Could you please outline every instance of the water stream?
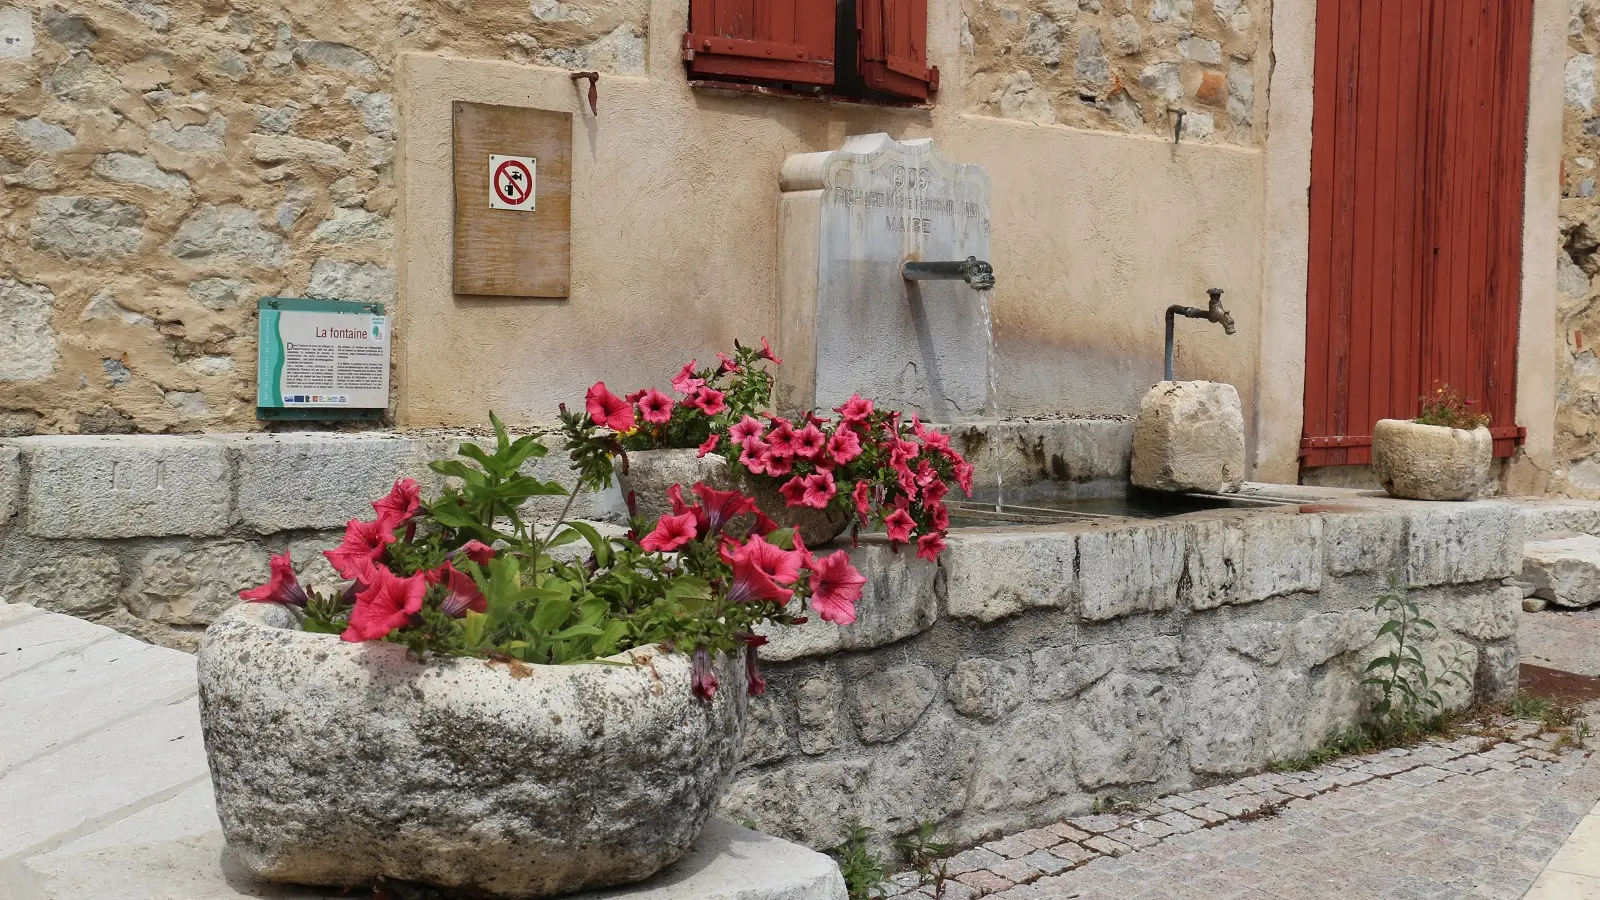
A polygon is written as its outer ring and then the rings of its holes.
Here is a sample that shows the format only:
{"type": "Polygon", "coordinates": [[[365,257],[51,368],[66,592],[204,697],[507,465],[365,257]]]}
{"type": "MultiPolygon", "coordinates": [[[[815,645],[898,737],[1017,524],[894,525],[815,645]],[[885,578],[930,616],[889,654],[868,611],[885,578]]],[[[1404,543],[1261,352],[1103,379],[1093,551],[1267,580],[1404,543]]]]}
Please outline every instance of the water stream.
{"type": "Polygon", "coordinates": [[[1000,438],[1000,405],[995,327],[991,301],[993,289],[986,291],[978,291],[986,338],[986,351],[987,377],[985,407],[991,417],[992,428],[986,444],[995,461],[996,485],[995,512],[1002,512],[1004,507],[1003,462],[997,444],[1000,438]]]}

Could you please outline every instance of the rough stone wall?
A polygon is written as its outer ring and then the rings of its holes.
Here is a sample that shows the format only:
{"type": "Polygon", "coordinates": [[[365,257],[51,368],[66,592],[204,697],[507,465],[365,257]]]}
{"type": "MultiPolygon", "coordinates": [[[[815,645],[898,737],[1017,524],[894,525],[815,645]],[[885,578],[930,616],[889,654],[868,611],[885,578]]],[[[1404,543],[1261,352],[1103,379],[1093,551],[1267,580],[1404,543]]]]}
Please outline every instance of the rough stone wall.
{"type": "Polygon", "coordinates": [[[968,102],[976,111],[1034,122],[1171,137],[1176,120],[1171,110],[1186,110],[1184,139],[1256,145],[1264,138],[1264,116],[1257,116],[1256,93],[1265,90],[1271,13],[1269,0],[964,0],[962,44],[968,62],[968,102]]]}
{"type": "Polygon", "coordinates": [[[1381,623],[1371,608],[1392,570],[1415,587],[1412,596],[1441,630],[1424,651],[1436,675],[1459,652],[1471,685],[1445,689],[1451,707],[1508,695],[1515,685],[1518,658],[1514,640],[1521,590],[1501,583],[1520,569],[1525,516],[1542,526],[1590,524],[1595,511],[1548,506],[1533,514],[1511,504],[1358,504],[1330,514],[1274,512],[1047,530],[956,533],[938,567],[864,544],[854,558],[870,579],[857,624],[842,629],[817,621],[777,635],[763,650],[770,690],[753,704],[743,767],[725,804],[729,815],[817,848],[837,844],[853,819],[874,827],[884,840],[934,820],[944,837],[963,845],[1090,811],[1095,799],[1150,797],[1217,781],[1306,753],[1335,729],[1359,722],[1372,698],[1360,683],[1366,663],[1385,648],[1372,640],[1381,623]]]}
{"type": "Polygon", "coordinates": [[[1597,162],[1600,158],[1600,107],[1597,102],[1596,52],[1600,52],[1600,4],[1592,0],[1572,0],[1568,34],[1568,56],[1565,68],[1563,172],[1563,189],[1560,210],[1562,246],[1558,251],[1558,328],[1562,350],[1558,357],[1555,461],[1557,468],[1550,486],[1553,492],[1582,497],[1600,497],[1600,380],[1600,346],[1600,283],[1594,280],[1600,273],[1600,197],[1597,193],[1597,162]]]}
{"type": "Polygon", "coordinates": [[[41,432],[112,433],[254,428],[255,298],[266,295],[323,296],[393,302],[394,120],[391,79],[396,52],[422,50],[608,72],[643,73],[648,0],[375,0],[359,3],[187,0],[9,0],[0,6],[0,294],[0,436],[41,432]]]}

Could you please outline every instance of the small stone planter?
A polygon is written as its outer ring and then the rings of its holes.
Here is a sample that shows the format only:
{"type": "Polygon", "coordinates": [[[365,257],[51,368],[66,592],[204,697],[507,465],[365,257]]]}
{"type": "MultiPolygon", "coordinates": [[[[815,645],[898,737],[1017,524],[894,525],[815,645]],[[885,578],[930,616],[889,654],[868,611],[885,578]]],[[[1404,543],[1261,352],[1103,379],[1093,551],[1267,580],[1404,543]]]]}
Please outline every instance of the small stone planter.
{"type": "Polygon", "coordinates": [[[1390,495],[1406,499],[1459,501],[1473,499],[1480,495],[1489,481],[1493,452],[1493,437],[1485,426],[1470,430],[1422,424],[1408,420],[1382,419],[1374,427],[1372,448],[1374,472],[1390,495]]]}
{"type": "Polygon", "coordinates": [[[254,876],[271,881],[350,888],[382,879],[425,883],[474,897],[538,898],[645,879],[684,854],[712,813],[737,764],[747,706],[743,665],[734,657],[714,662],[721,688],[710,703],[692,696],[690,657],[644,648],[610,658],[625,665],[516,666],[465,658],[418,661],[398,644],[345,644],[335,636],[302,632],[295,611],[274,604],[240,604],[210,627],[200,647],[198,665],[203,732],[223,831],[232,855],[254,876]]]}
{"type": "MultiPolygon", "coordinates": [[[[852,517],[835,509],[818,510],[807,507],[789,507],[777,491],[780,481],[771,478],[734,473],[725,459],[714,455],[698,457],[696,450],[654,450],[628,453],[629,469],[628,474],[617,474],[623,494],[633,491],[639,515],[651,522],[673,510],[665,492],[674,484],[681,486],[685,502],[696,503],[691,487],[700,481],[717,490],[736,489],[756,500],[758,508],[781,526],[797,528],[808,547],[815,548],[830,543],[847,529],[852,517]]],[[[752,516],[736,518],[730,532],[743,535],[754,522],[752,516]]]]}

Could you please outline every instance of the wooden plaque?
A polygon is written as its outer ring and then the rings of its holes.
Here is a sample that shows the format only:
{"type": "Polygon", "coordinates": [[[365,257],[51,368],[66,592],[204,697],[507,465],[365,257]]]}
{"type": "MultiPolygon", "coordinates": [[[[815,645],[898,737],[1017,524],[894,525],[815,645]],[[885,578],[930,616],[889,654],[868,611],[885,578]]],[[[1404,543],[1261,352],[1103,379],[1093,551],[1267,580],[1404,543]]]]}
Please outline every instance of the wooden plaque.
{"type": "Polygon", "coordinates": [[[569,296],[572,133],[572,115],[564,112],[456,101],[453,105],[454,227],[454,293],[466,295],[562,298],[569,296]],[[498,205],[517,200],[516,187],[526,175],[533,182],[534,209],[491,209],[491,191],[496,190],[490,156],[536,160],[536,165],[522,166],[514,162],[500,174],[508,178],[498,205]]]}

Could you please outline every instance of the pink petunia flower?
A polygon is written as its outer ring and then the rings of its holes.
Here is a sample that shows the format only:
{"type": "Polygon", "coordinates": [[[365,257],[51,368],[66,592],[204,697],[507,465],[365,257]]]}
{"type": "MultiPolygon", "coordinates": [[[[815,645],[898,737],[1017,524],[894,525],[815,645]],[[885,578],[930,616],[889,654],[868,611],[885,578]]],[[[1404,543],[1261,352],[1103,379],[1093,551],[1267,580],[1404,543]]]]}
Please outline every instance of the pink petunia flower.
{"type": "Polygon", "coordinates": [[[269,563],[270,576],[267,584],[251,589],[239,591],[239,596],[244,600],[251,602],[267,602],[299,607],[304,607],[309,599],[304,589],[299,582],[292,563],[289,551],[271,557],[269,563]]]}
{"type": "Polygon", "coordinates": [[[856,619],[856,603],[860,599],[866,579],[851,563],[847,553],[839,551],[817,560],[809,579],[811,592],[810,605],[824,621],[845,625],[853,623],[856,619]]]}
{"type": "Polygon", "coordinates": [[[766,474],[772,477],[782,477],[790,474],[793,470],[795,461],[793,456],[778,456],[770,444],[768,449],[761,459],[766,474]]]}
{"type": "Polygon", "coordinates": [[[967,497],[971,497],[974,467],[963,458],[954,465],[954,474],[959,486],[967,497]]]}
{"type": "Polygon", "coordinates": [[[691,489],[702,501],[707,521],[707,525],[710,533],[718,533],[731,520],[745,514],[756,510],[756,501],[736,490],[718,491],[701,482],[697,482],[691,489]]]}
{"type": "Polygon", "coordinates": [[[865,423],[867,419],[873,412],[873,405],[871,401],[855,394],[840,407],[834,409],[840,414],[842,419],[847,425],[858,426],[865,423]]]}
{"type": "Polygon", "coordinates": [[[793,457],[796,451],[796,447],[794,442],[796,435],[791,423],[785,419],[780,417],[775,419],[775,425],[764,437],[773,455],[783,457],[793,457]]]}
{"type": "Polygon", "coordinates": [[[778,491],[785,501],[786,505],[790,507],[795,507],[803,505],[806,488],[804,476],[796,476],[779,487],[778,491]]]}
{"type": "Polygon", "coordinates": [[[853,492],[852,499],[862,525],[870,520],[871,511],[870,498],[871,488],[869,482],[864,480],[857,482],[853,492]]]}
{"type": "Polygon", "coordinates": [[[609,391],[603,382],[597,382],[586,392],[586,409],[590,418],[598,425],[617,431],[629,431],[635,427],[635,411],[633,405],[609,391]]]}
{"type": "Polygon", "coordinates": [[[808,555],[806,551],[785,550],[766,541],[761,536],[751,536],[743,549],[750,554],[751,560],[776,583],[782,585],[793,584],[798,578],[808,555]]]}
{"type": "Polygon", "coordinates": [[[735,373],[740,371],[740,367],[736,359],[730,357],[718,350],[717,355],[720,361],[719,370],[719,374],[730,373],[735,373]]]}
{"type": "Polygon", "coordinates": [[[760,438],[765,429],[761,421],[749,415],[745,415],[740,421],[731,426],[729,430],[729,438],[734,444],[739,445],[752,438],[760,438]]]}
{"type": "Polygon", "coordinates": [[[733,569],[733,579],[725,598],[731,603],[762,602],[787,602],[793,594],[792,590],[780,586],[762,566],[766,554],[760,546],[772,547],[759,537],[751,539],[730,554],[723,550],[724,559],[730,563],[733,569]]]}
{"type": "Polygon", "coordinates": [[[692,691],[696,697],[708,701],[712,699],[719,687],[719,681],[712,670],[709,655],[705,649],[696,649],[693,655],[691,677],[692,691]]]}
{"type": "Polygon", "coordinates": [[[324,551],[324,555],[342,578],[364,580],[367,573],[383,556],[387,546],[395,541],[394,526],[379,520],[367,523],[352,518],[347,524],[346,534],[341,544],[332,550],[324,551]]]}
{"type": "Polygon", "coordinates": [[[420,487],[415,480],[407,478],[395,482],[389,493],[372,504],[380,522],[386,522],[391,529],[410,520],[420,509],[420,487]]]}
{"type": "Polygon", "coordinates": [[[846,465],[863,453],[859,437],[851,430],[841,426],[835,430],[828,440],[827,449],[828,456],[834,464],[841,466],[846,465]]]}
{"type": "Polygon", "coordinates": [[[680,394],[685,395],[691,395],[705,384],[703,379],[696,377],[696,370],[697,360],[691,359],[672,380],[671,384],[674,390],[680,394]]]}
{"type": "Polygon", "coordinates": [[[817,509],[825,509],[836,494],[836,484],[832,474],[827,471],[820,471],[805,477],[805,487],[802,501],[804,505],[817,509]]]}
{"type": "Polygon", "coordinates": [[[707,386],[703,386],[685,398],[683,402],[685,406],[698,409],[709,416],[714,416],[726,411],[725,394],[707,386]]]}
{"type": "Polygon", "coordinates": [[[941,532],[947,531],[950,523],[948,508],[942,503],[930,504],[933,526],[941,532]]]}
{"type": "Polygon", "coordinates": [[[921,495],[922,502],[926,505],[933,505],[940,504],[948,491],[948,484],[941,479],[935,478],[922,488],[921,495]]]}
{"type": "Polygon", "coordinates": [[[659,519],[656,528],[639,543],[642,548],[652,552],[672,552],[697,538],[697,519],[693,512],[686,512],[679,515],[663,516],[659,519]]]}
{"type": "Polygon", "coordinates": [[[715,450],[720,440],[720,435],[713,433],[698,447],[697,458],[702,458],[715,450]]]}
{"type": "Polygon", "coordinates": [[[430,585],[444,584],[447,592],[441,606],[442,611],[454,618],[463,618],[468,611],[483,613],[487,611],[487,601],[472,577],[456,569],[448,561],[440,566],[423,574],[430,585]]]}
{"type": "Polygon", "coordinates": [[[746,439],[743,443],[740,458],[741,464],[752,473],[759,474],[766,474],[766,461],[768,457],[768,446],[761,438],[752,437],[746,439]]]}
{"type": "Polygon", "coordinates": [[[745,655],[745,663],[747,683],[747,696],[761,696],[767,691],[767,683],[759,669],[757,649],[757,644],[747,643],[745,655]]]}
{"type": "Polygon", "coordinates": [[[942,533],[938,532],[931,532],[921,536],[918,540],[917,557],[932,562],[937,560],[938,556],[946,549],[946,542],[942,533]]]}
{"type": "Polygon", "coordinates": [[[357,594],[346,631],[340,637],[349,642],[380,640],[395,630],[406,625],[421,608],[428,585],[425,577],[421,573],[401,579],[383,566],[374,566],[369,571],[370,580],[363,591],[357,594]]]}
{"type": "Polygon", "coordinates": [[[766,336],[760,338],[761,349],[756,354],[758,358],[769,360],[776,365],[782,365],[782,359],[775,356],[766,336]]]}
{"type": "Polygon", "coordinates": [[[826,446],[826,438],[822,431],[814,425],[808,424],[794,434],[793,443],[794,451],[797,456],[807,460],[816,460],[823,452],[826,446]]]}
{"type": "Polygon", "coordinates": [[[644,393],[638,403],[638,407],[642,418],[648,423],[658,425],[664,425],[670,420],[674,402],[664,394],[654,389],[650,389],[644,393]]]}
{"type": "Polygon", "coordinates": [[[486,566],[494,559],[495,551],[492,547],[474,539],[466,542],[455,552],[466,556],[471,560],[481,566],[486,566]]]}
{"type": "Polygon", "coordinates": [[[896,509],[885,518],[885,528],[891,544],[902,544],[907,542],[916,526],[915,521],[905,509],[896,509]]]}
{"type": "Polygon", "coordinates": [[[623,396],[624,401],[630,404],[637,405],[640,400],[646,395],[648,389],[638,389],[623,396]]]}

